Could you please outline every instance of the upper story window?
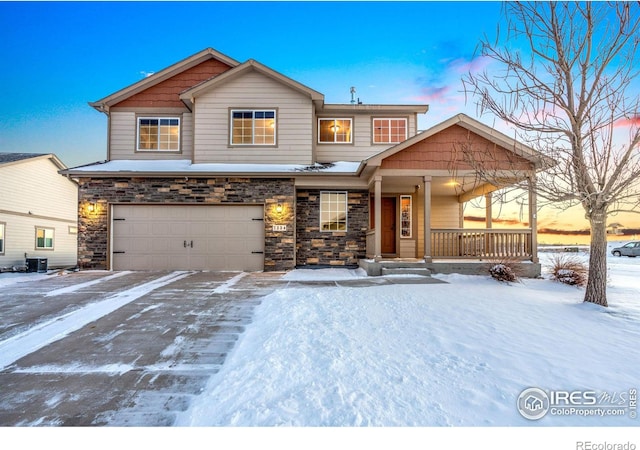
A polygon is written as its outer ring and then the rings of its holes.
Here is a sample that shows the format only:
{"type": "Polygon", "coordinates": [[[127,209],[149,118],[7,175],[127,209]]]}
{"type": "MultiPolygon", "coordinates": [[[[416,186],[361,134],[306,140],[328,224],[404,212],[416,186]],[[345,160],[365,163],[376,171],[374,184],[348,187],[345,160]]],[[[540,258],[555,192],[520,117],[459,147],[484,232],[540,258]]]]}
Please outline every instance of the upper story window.
{"type": "Polygon", "coordinates": [[[398,143],[407,139],[407,120],[404,118],[375,118],[373,121],[373,143],[398,143]]]}
{"type": "Polygon", "coordinates": [[[352,120],[348,118],[324,119],[318,119],[318,143],[352,143],[352,120]]]}
{"type": "Polygon", "coordinates": [[[231,110],[231,136],[230,141],[231,145],[276,145],[276,110],[231,110]]]}
{"type": "Polygon", "coordinates": [[[54,250],[54,229],[41,227],[36,227],[36,231],[35,248],[38,250],[54,250]]]}
{"type": "Polygon", "coordinates": [[[172,117],[162,118],[138,117],[138,128],[137,151],[179,151],[180,147],[180,119],[172,117]]]}

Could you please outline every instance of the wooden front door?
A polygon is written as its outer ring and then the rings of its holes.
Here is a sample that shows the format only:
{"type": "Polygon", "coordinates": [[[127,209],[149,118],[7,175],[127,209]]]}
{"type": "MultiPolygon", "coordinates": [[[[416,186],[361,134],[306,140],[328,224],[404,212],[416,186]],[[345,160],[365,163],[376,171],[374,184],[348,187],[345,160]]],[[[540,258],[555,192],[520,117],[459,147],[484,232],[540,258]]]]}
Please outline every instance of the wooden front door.
{"type": "Polygon", "coordinates": [[[382,197],[382,206],[381,217],[382,221],[381,246],[381,252],[384,254],[396,254],[396,217],[397,213],[396,208],[396,198],[390,197],[382,197]]]}

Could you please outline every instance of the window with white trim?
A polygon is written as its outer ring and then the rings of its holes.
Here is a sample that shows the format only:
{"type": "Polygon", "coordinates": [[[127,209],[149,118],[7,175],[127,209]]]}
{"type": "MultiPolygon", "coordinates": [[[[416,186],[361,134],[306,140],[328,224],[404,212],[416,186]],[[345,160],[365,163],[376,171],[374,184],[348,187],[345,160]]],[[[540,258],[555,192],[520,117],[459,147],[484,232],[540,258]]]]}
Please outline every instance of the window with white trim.
{"type": "Polygon", "coordinates": [[[324,232],[339,231],[347,231],[347,192],[322,191],[320,194],[320,230],[324,232]]]}
{"type": "Polygon", "coordinates": [[[412,197],[409,195],[400,195],[400,201],[401,237],[404,238],[412,238],[412,197]]]}
{"type": "Polygon", "coordinates": [[[231,110],[231,128],[230,145],[276,145],[276,110],[231,110]]]}
{"type": "Polygon", "coordinates": [[[176,117],[139,117],[137,129],[137,151],[180,151],[180,118],[176,117]]]}
{"type": "Polygon", "coordinates": [[[0,223],[0,255],[4,255],[5,251],[5,223],[0,223]]]}
{"type": "Polygon", "coordinates": [[[35,244],[36,250],[54,250],[54,229],[50,228],[40,227],[36,227],[35,244]]]}
{"type": "Polygon", "coordinates": [[[352,120],[348,118],[320,118],[318,121],[318,143],[352,143],[352,120]]]}
{"type": "Polygon", "coordinates": [[[404,118],[373,118],[373,143],[398,143],[407,139],[407,120],[404,118]]]}

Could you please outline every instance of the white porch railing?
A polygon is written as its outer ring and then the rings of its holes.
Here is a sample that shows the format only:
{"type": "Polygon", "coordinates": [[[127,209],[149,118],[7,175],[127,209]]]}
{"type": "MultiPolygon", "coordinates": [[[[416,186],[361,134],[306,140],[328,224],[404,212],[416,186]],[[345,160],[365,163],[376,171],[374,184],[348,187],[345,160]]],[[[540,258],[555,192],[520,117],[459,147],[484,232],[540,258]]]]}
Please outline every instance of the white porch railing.
{"type": "Polygon", "coordinates": [[[505,229],[431,229],[431,240],[432,246],[431,251],[433,258],[470,259],[498,259],[502,258],[527,260],[532,258],[532,229],[509,230],[505,229]]]}

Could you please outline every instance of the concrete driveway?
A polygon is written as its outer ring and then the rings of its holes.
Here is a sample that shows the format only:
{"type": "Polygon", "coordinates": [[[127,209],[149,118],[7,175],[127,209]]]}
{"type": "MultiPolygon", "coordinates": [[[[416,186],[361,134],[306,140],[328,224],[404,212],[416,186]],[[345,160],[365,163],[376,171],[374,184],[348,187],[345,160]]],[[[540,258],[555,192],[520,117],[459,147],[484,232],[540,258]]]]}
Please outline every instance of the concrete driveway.
{"type": "Polygon", "coordinates": [[[384,284],[426,284],[442,282],[429,277],[403,278],[373,277],[339,281],[284,281],[281,273],[170,272],[116,272],[89,271],[61,275],[39,276],[44,279],[11,284],[0,289],[0,426],[168,426],[173,424],[178,413],[187,409],[192,399],[203,391],[210,377],[219,371],[226,358],[253,317],[254,310],[264,297],[278,288],[343,286],[364,288],[384,284]]]}
{"type": "Polygon", "coordinates": [[[209,378],[217,372],[247,324],[251,322],[254,310],[263,297],[282,284],[280,274],[258,273],[172,272],[90,272],[48,276],[45,280],[16,283],[0,290],[0,426],[167,426],[174,422],[176,413],[187,409],[191,399],[203,390],[209,378]]]}

